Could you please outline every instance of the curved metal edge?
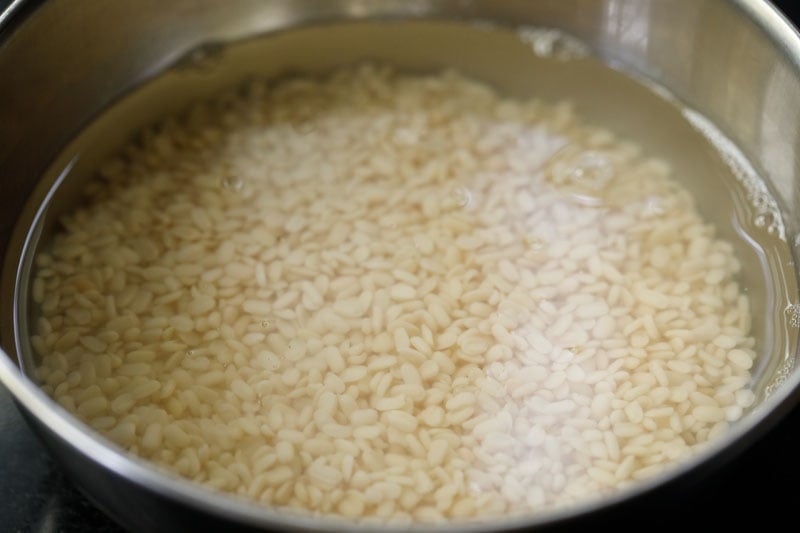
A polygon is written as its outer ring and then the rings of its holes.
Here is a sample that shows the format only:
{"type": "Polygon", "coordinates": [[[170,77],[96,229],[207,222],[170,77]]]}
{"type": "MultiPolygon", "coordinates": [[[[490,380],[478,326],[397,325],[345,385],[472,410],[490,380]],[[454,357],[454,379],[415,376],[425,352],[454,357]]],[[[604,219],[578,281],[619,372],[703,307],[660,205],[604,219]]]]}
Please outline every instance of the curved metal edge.
{"type": "MultiPolygon", "coordinates": [[[[329,522],[323,526],[316,517],[292,516],[206,489],[186,480],[175,478],[153,468],[149,462],[127,454],[105,438],[96,435],[79,420],[52,400],[32,381],[22,373],[0,347],[0,380],[24,409],[76,450],[93,450],[92,459],[104,467],[126,477],[129,481],[147,487],[154,492],[190,507],[201,508],[240,523],[257,527],[274,526],[312,531],[327,531],[343,526],[353,530],[370,531],[371,527],[325,517],[329,522]]],[[[584,504],[535,516],[518,517],[490,524],[503,529],[514,529],[541,526],[549,526],[582,518],[651,493],[662,487],[678,483],[703,464],[720,466],[757,440],[757,432],[770,430],[791,410],[800,403],[800,371],[796,371],[773,396],[767,399],[747,421],[734,427],[726,437],[714,443],[662,476],[640,483],[634,488],[622,491],[610,497],[595,499],[584,504]]],[[[767,0],[731,0],[760,31],[800,70],[800,33],[777,8],[767,0]]],[[[19,13],[23,5],[27,8],[39,3],[35,0],[13,0],[10,6],[0,14],[0,37],[14,26],[10,23],[19,13]]],[[[417,525],[413,529],[417,531],[484,531],[488,524],[479,522],[433,526],[417,525]]],[[[388,526],[387,531],[407,531],[407,526],[388,526]]]]}
{"type": "MultiPolygon", "coordinates": [[[[771,0],[731,0],[732,4],[742,12],[784,56],[795,67],[800,78],[800,29],[793,24],[782,11],[775,6],[771,0]]],[[[795,370],[775,393],[762,404],[763,408],[768,410],[768,414],[755,421],[752,426],[763,430],[762,423],[769,423],[769,427],[780,418],[787,413],[793,406],[800,405],[800,353],[796,355],[795,370]]],[[[792,246],[792,251],[796,254],[797,250],[792,246]]]]}
{"type": "Polygon", "coordinates": [[[37,3],[35,0],[12,0],[5,10],[0,11],[0,35],[6,32],[13,30],[13,22],[16,21],[17,17],[23,10],[23,6],[27,8],[37,3]]]}
{"type": "Polygon", "coordinates": [[[0,27],[7,23],[7,22],[16,11],[21,7],[25,0],[12,0],[11,4],[7,7],[4,11],[0,12],[0,27]]]}
{"type": "Polygon", "coordinates": [[[777,46],[796,67],[800,68],[800,32],[781,10],[776,7],[770,0],[732,0],[735,5],[768,37],[771,42],[777,46]]]}

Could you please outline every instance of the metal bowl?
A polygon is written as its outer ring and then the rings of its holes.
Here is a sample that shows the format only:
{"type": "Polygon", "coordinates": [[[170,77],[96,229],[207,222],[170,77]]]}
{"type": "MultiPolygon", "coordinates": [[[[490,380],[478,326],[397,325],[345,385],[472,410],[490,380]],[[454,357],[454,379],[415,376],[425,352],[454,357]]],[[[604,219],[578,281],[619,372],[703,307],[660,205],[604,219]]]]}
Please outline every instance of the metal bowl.
{"type": "MultiPolygon", "coordinates": [[[[434,31],[423,44],[403,41],[402,31],[380,43],[366,38],[318,40],[317,47],[286,48],[268,57],[244,53],[235,61],[218,62],[224,44],[269,35],[292,36],[291,29],[365,20],[442,20],[505,26],[558,28],[579,39],[613,66],[660,85],[719,127],[758,169],[780,205],[793,254],[797,255],[800,149],[800,37],[772,6],[763,0],[482,0],[236,0],[224,3],[211,0],[93,2],[89,0],[57,0],[24,3],[18,0],[0,16],[0,249],[5,256],[0,297],[2,341],[0,380],[10,391],[27,420],[79,485],[114,518],[134,530],[159,531],[223,527],[227,530],[292,529],[330,530],[342,527],[341,522],[288,515],[210,491],[162,473],[98,437],[44,394],[27,374],[15,328],[20,318],[20,280],[26,231],[43,212],[39,209],[58,176],[47,170],[71,164],[87,169],[123,142],[127,133],[186,101],[201,98],[258,68],[260,72],[277,73],[301,59],[309,69],[326,69],[364,53],[415,67],[450,61],[465,69],[490,69],[500,82],[508,74],[492,50],[462,50],[434,31]],[[106,127],[89,139],[77,135],[100,114],[106,127]],[[130,93],[123,111],[104,111],[130,93]],[[164,71],[176,75],[145,83],[164,71]]],[[[540,515],[481,523],[437,526],[436,530],[495,530],[572,524],[676,488],[690,477],[725,463],[771,426],[800,400],[800,369],[795,365],[777,367],[772,370],[773,391],[752,413],[704,450],[657,477],[601,499],[540,515]]]]}

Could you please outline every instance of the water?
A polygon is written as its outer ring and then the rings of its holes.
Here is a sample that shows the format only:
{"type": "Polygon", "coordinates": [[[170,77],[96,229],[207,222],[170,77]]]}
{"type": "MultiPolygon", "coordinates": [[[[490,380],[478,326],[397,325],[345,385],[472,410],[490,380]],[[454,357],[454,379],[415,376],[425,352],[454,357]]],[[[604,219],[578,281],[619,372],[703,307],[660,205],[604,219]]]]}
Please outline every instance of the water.
{"type": "MultiPolygon", "coordinates": [[[[324,74],[336,66],[368,59],[389,63],[413,72],[431,72],[450,67],[492,85],[502,94],[573,106],[581,119],[638,144],[647,155],[669,162],[673,178],[691,193],[701,214],[731,243],[742,266],[738,281],[749,296],[758,357],[752,370],[752,388],[760,398],[776,389],[793,366],[800,316],[793,260],[778,207],[755,169],[725,137],[697,113],[676,103],[663,89],[655,90],[601,64],[579,43],[553,30],[530,28],[520,32],[507,31],[495,26],[421,23],[362,23],[305,29],[223,47],[216,45],[192,52],[174,68],[120,102],[84,131],[66,150],[45,181],[54,181],[68,162],[76,161],[64,185],[57,191],[39,228],[44,248],[59,216],[81,201],[80,191],[96,164],[125,141],[128,134],[167,112],[226,88],[234,87],[254,76],[280,77],[293,71],[324,74]]],[[[617,162],[601,148],[585,151],[535,129],[512,131],[510,145],[530,165],[541,167],[548,185],[564,193],[563,216],[584,208],[602,210],[626,205],[613,183],[617,162]]],[[[479,212],[490,198],[485,182],[480,188],[466,178],[444,190],[433,209],[479,212]]],[[[514,229],[530,251],[545,254],[558,245],[558,221],[548,220],[533,228],[522,225],[514,229]]],[[[565,367],[564,376],[551,376],[555,390],[568,371],[576,379],[582,378],[577,363],[585,356],[581,338],[566,338],[549,356],[565,367]]],[[[230,193],[230,201],[247,200],[255,188],[255,179],[232,170],[214,185],[230,193]]],[[[651,195],[633,205],[645,219],[661,216],[672,208],[663,196],[651,195]]],[[[312,136],[318,131],[312,119],[289,124],[287,131],[299,138],[312,136]]],[[[429,141],[410,129],[394,132],[398,143],[408,146],[423,146],[429,141]]],[[[498,312],[514,323],[529,318],[530,311],[511,307],[498,312]]],[[[257,327],[264,332],[280,328],[282,316],[260,318],[257,327]]],[[[515,377],[493,363],[486,374],[503,380],[515,377]]],[[[388,213],[381,222],[389,233],[398,230],[398,222],[388,213]]],[[[429,247],[429,242],[415,242],[411,257],[416,258],[429,247]]],[[[549,453],[559,459],[558,445],[540,436],[549,453]]],[[[466,345],[465,351],[487,351],[479,342],[466,345]]],[[[262,364],[277,369],[281,362],[267,357],[262,364]]],[[[185,353],[198,360],[202,352],[191,350],[185,353]]],[[[543,303],[540,310],[546,314],[555,311],[543,303]]],[[[503,117],[513,129],[514,116],[503,117]]],[[[545,347],[550,341],[537,339],[545,347]]]]}

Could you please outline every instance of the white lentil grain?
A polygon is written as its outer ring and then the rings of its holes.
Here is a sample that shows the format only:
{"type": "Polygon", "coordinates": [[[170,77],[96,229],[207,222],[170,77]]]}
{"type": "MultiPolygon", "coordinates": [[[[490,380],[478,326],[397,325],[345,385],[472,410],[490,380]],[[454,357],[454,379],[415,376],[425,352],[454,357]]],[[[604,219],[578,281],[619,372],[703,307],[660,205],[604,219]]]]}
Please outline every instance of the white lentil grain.
{"type": "Polygon", "coordinates": [[[728,352],[727,357],[729,361],[738,367],[742,369],[747,370],[751,368],[753,364],[753,360],[750,355],[746,351],[739,349],[733,349],[728,352]]]}

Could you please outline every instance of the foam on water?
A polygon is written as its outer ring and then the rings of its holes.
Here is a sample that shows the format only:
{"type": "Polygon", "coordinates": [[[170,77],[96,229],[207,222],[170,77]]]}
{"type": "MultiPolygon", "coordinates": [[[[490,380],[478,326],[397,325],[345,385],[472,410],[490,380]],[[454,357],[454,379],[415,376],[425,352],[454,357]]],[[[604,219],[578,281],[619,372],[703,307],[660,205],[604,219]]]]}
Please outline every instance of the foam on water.
{"type": "Polygon", "coordinates": [[[584,58],[591,55],[589,47],[577,38],[557,29],[525,26],[518,29],[517,34],[522,41],[531,46],[532,51],[539,57],[561,60],[570,60],[584,58]]]}
{"type": "Polygon", "coordinates": [[[765,228],[767,232],[776,236],[786,243],[786,230],[777,203],[767,189],[765,184],[759,177],[752,165],[735,144],[729,139],[713,124],[705,117],[696,111],[689,108],[682,108],[682,113],[686,120],[714,146],[737,180],[745,188],[747,199],[754,212],[754,218],[753,223],[758,227],[765,228]]]}

